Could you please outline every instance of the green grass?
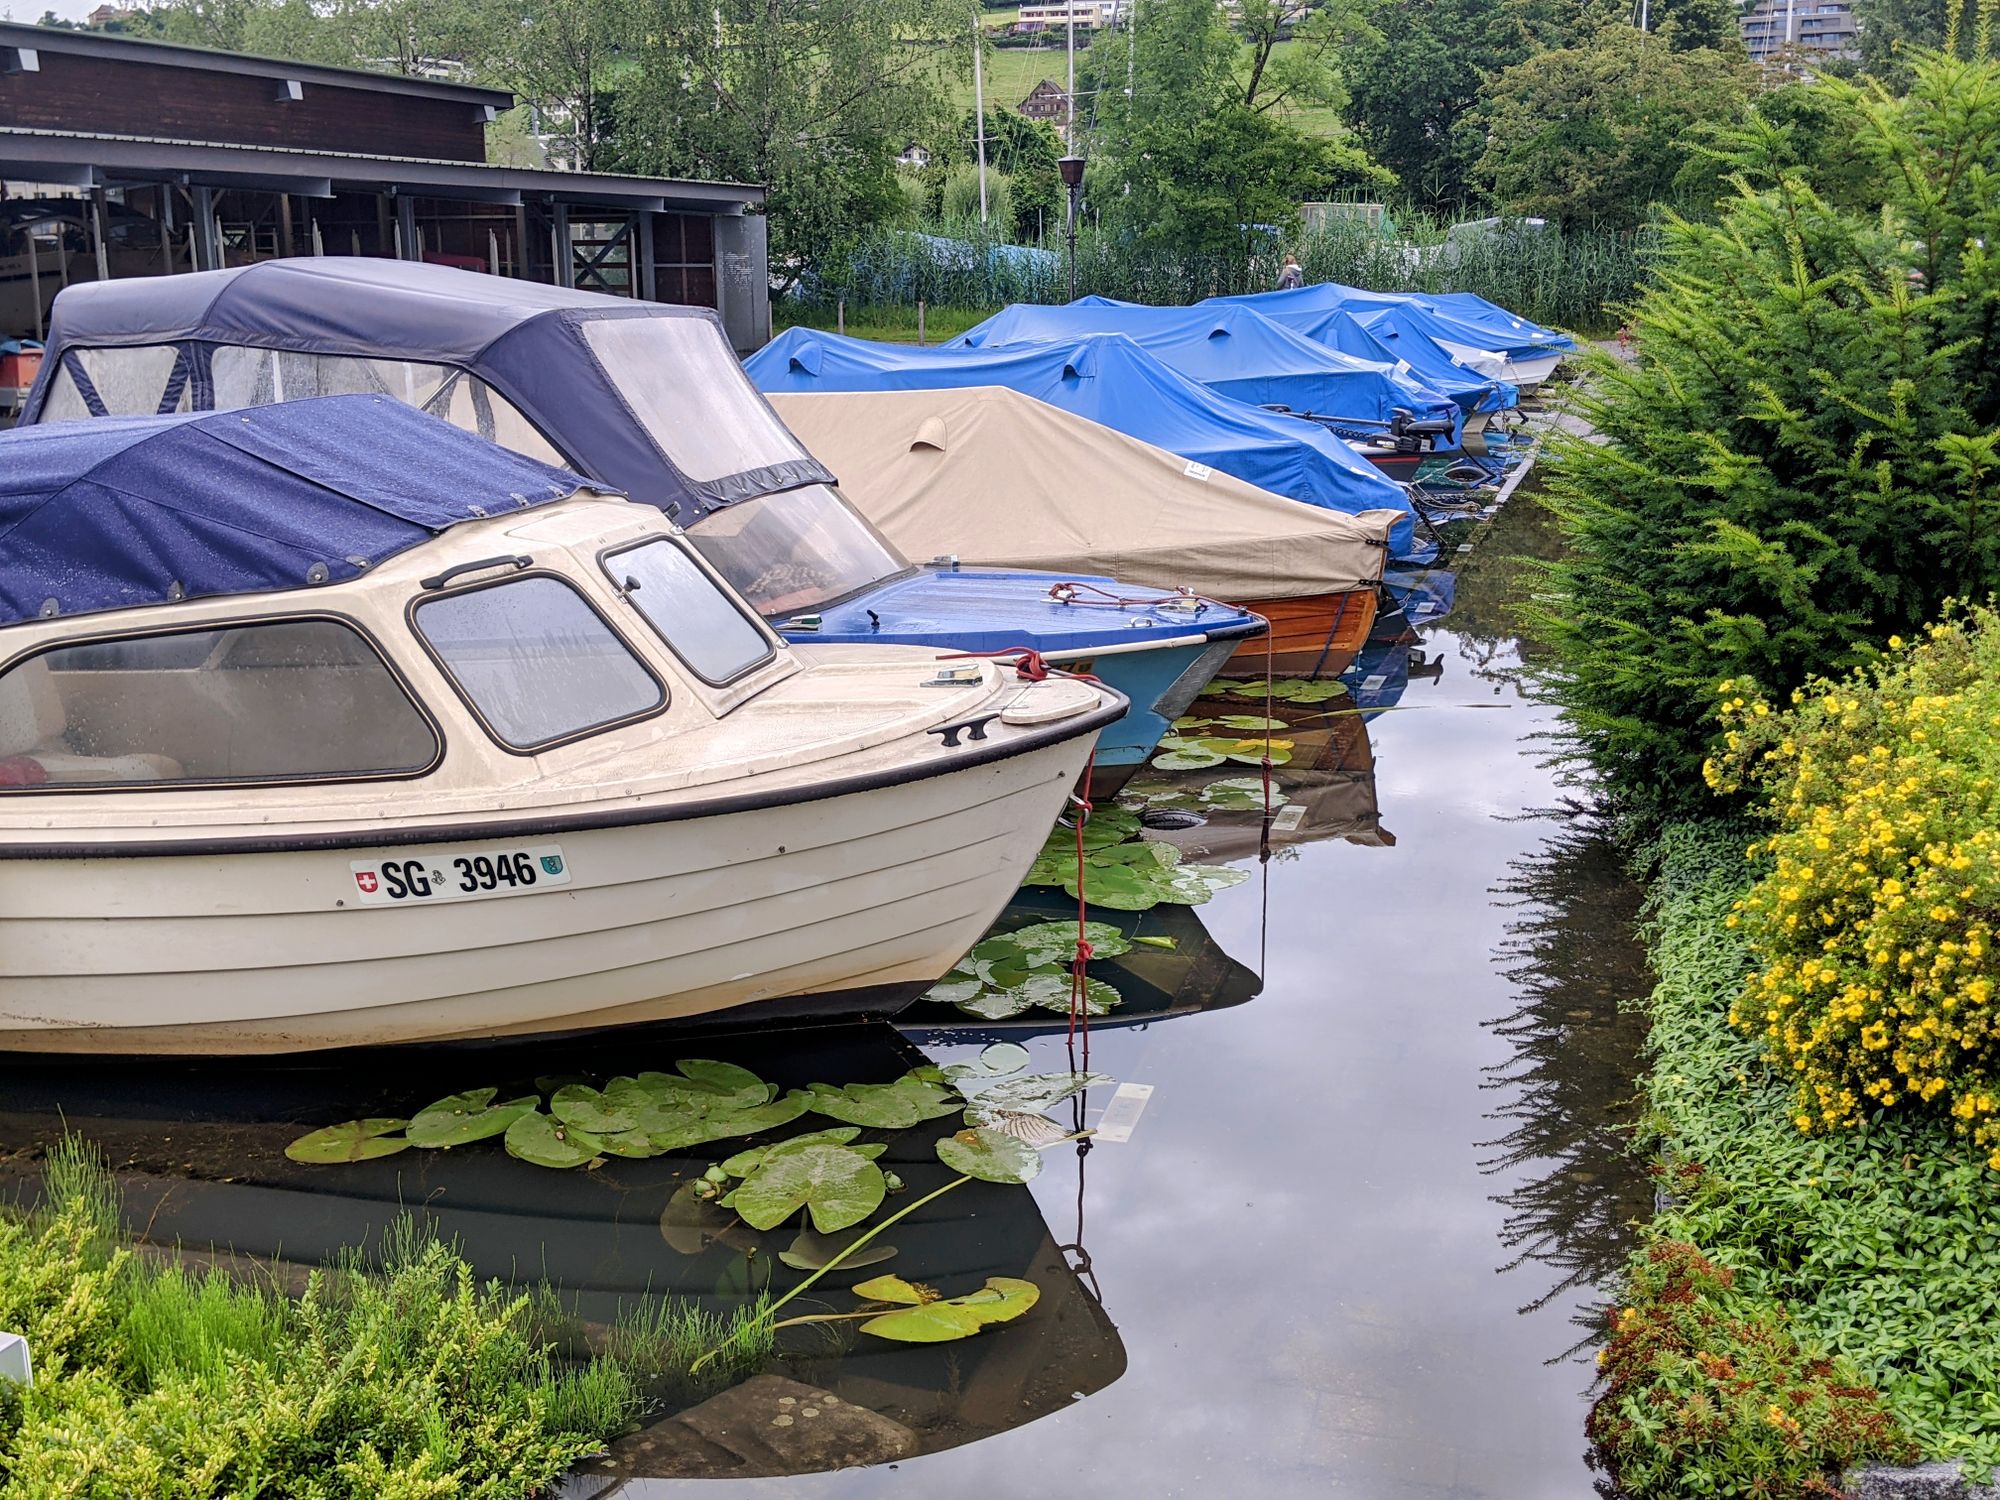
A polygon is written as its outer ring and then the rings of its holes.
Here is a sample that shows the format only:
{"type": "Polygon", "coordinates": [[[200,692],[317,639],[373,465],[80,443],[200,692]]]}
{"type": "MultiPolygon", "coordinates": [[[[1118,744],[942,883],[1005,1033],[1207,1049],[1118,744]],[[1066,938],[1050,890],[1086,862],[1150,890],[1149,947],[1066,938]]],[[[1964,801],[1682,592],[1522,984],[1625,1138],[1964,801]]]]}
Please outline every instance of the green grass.
{"type": "MultiPolygon", "coordinates": [[[[983,76],[988,111],[1015,110],[1043,79],[1050,79],[1063,88],[1067,77],[1067,63],[1063,35],[1059,32],[1047,36],[1033,47],[990,48],[986,56],[983,76]]],[[[970,73],[952,83],[949,100],[955,114],[970,113],[974,104],[974,84],[970,73]]],[[[1077,52],[1080,58],[1085,44],[1080,36],[1077,52]]]]}
{"type": "Polygon", "coordinates": [[[1858,1131],[1806,1137],[1791,1123],[1791,1085],[1761,1060],[1759,1043],[1728,1026],[1727,1007],[1753,965],[1747,944],[1724,920],[1750,881],[1745,831],[1730,824],[1672,825],[1658,845],[1650,942],[1659,984],[1645,1006],[1651,1021],[1646,1141],[1662,1155],[1675,1199],[1650,1225],[1648,1239],[1688,1241],[1734,1273],[1736,1289],[1766,1308],[1783,1307],[1800,1335],[1852,1360],[1928,1458],[1962,1458],[1978,1476],[2000,1461],[2000,1189],[2000,1177],[1954,1133],[1943,1114],[1876,1116],[1858,1131]]]}

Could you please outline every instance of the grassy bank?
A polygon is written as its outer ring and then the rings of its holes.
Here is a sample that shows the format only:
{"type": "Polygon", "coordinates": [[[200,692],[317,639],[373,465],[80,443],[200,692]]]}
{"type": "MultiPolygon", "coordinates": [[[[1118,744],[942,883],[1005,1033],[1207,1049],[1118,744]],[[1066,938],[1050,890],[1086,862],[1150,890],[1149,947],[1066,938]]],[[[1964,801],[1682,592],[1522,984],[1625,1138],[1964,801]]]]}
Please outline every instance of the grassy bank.
{"type": "Polygon", "coordinates": [[[518,1500],[546,1492],[570,1465],[631,1425],[658,1392],[655,1377],[711,1346],[715,1329],[682,1325],[684,1310],[662,1306],[609,1336],[623,1360],[590,1353],[547,1295],[480,1283],[452,1248],[402,1223],[366,1269],[359,1258],[312,1274],[302,1295],[138,1258],[119,1236],[116,1190],[90,1147],[68,1140],[51,1152],[38,1211],[0,1214],[0,1328],[24,1334],[36,1364],[32,1388],[0,1384],[0,1497],[143,1497],[280,1496],[302,1500],[518,1500]]]}
{"type": "Polygon", "coordinates": [[[1791,1080],[1762,1061],[1762,1043],[1729,1025],[1728,1014],[1754,964],[1751,949],[1729,920],[1757,870],[1743,855],[1751,834],[1736,824],[1679,823],[1657,843],[1649,940],[1659,984],[1646,1004],[1651,1026],[1645,1143],[1658,1152],[1670,1201],[1655,1220],[1625,1288],[1606,1359],[1611,1381],[1591,1423],[1635,1495],[1826,1495],[1813,1478],[1870,1456],[1960,1458],[1978,1475],[2000,1462],[2000,1177],[1941,1114],[1876,1113],[1855,1130],[1806,1136],[1794,1124],[1791,1080]],[[1712,1265],[1713,1276],[1685,1260],[1690,1251],[1712,1265]]]}

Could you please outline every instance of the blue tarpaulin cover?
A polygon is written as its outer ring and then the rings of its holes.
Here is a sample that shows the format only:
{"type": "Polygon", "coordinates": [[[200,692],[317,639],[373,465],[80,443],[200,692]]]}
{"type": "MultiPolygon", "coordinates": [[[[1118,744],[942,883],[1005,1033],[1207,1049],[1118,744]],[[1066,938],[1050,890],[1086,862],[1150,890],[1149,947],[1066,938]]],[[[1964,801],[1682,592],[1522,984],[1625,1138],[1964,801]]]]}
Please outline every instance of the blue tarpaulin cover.
{"type": "Polygon", "coordinates": [[[1423,421],[1456,417],[1453,399],[1428,384],[1409,367],[1397,370],[1395,359],[1378,354],[1359,358],[1297,333],[1246,307],[1156,307],[1090,299],[1063,307],[1014,303],[945,347],[992,348],[1016,343],[1072,339],[1095,334],[1125,334],[1168,366],[1215,391],[1255,405],[1281,404],[1299,411],[1385,427],[1399,408],[1423,421]]]}
{"type": "MultiPolygon", "coordinates": [[[[629,399],[589,346],[583,325],[607,319],[698,319],[714,325],[721,359],[731,360],[716,314],[706,309],[657,304],[427,264],[351,257],[277,259],[213,272],[86,283],[67,288],[55,301],[48,353],[21,420],[35,423],[64,359],[76,348],[173,344],[202,366],[197,383],[206,379],[206,355],[216,346],[264,348],[380,359],[407,359],[460,367],[487,382],[532,420],[572,466],[639,499],[677,511],[686,524],[720,505],[831,477],[810,458],[782,462],[741,475],[691,476],[681,472],[633,414],[629,399]]],[[[662,358],[648,374],[671,391],[676,380],[715,384],[715,369],[685,370],[662,358]]],[[[775,422],[753,391],[741,390],[745,422],[775,422]]]]}
{"type": "Polygon", "coordinates": [[[1287,290],[1209,298],[1199,306],[1246,305],[1280,322],[1291,323],[1292,316],[1307,310],[1345,310],[1371,328],[1370,314],[1392,309],[1421,312],[1429,336],[1504,355],[1536,355],[1574,350],[1574,341],[1560,332],[1528,322],[1473,294],[1433,294],[1375,292],[1329,281],[1287,290]]]}
{"type": "MultiPolygon", "coordinates": [[[[992,349],[944,349],[889,345],[793,327],[745,361],[752,378],[766,392],[909,390],[996,386],[1014,389],[1280,495],[1349,514],[1371,509],[1412,510],[1404,491],[1329,430],[1299,418],[1273,414],[1216,393],[1167,367],[1122,334],[992,349]]],[[[1412,522],[1404,520],[1391,532],[1391,556],[1401,555],[1412,545],[1412,522]]]]}
{"type": "Polygon", "coordinates": [[[559,500],[591,485],[588,480],[502,449],[387,397],[341,396],[228,412],[61,423],[0,433],[0,625],[34,618],[51,610],[68,615],[155,604],[174,598],[285,590],[344,580],[461,522],[559,500]]]}

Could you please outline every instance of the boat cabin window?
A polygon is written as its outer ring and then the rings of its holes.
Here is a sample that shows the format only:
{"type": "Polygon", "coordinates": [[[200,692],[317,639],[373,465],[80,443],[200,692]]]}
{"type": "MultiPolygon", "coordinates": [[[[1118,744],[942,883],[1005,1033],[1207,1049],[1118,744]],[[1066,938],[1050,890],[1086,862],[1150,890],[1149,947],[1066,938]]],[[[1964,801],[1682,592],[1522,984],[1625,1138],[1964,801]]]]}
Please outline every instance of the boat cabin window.
{"type": "Polygon", "coordinates": [[[46,650],[0,672],[0,790],[336,779],[420,774],[436,761],[440,749],[435,730],[370,643],[355,630],[334,620],[308,619],[126,637],[46,650]]]}
{"type": "Polygon", "coordinates": [[[762,627],[740,609],[678,543],[662,539],[619,552],[605,558],[606,572],[677,656],[704,681],[716,685],[730,681],[773,656],[774,647],[762,627]]]}
{"type": "Polygon", "coordinates": [[[567,461],[523,413],[481,379],[443,363],[193,343],[66,350],[38,420],[47,423],[101,416],[152,415],[194,410],[234,410],[311,397],[344,394],[387,395],[527,457],[562,467],[567,461]],[[192,378],[197,351],[207,357],[207,382],[192,378]],[[89,388],[74,377],[71,360],[89,388]]]}
{"type": "Polygon", "coordinates": [[[665,689],[594,609],[570,584],[544,574],[469,589],[420,602],[414,613],[415,626],[474,711],[502,744],[519,751],[533,750],[645,716],[665,705],[665,689]]]}
{"type": "Polygon", "coordinates": [[[859,592],[908,568],[907,560],[837,493],[827,486],[815,484],[724,506],[703,518],[688,538],[718,572],[767,619],[796,615],[859,592]]]}
{"type": "Polygon", "coordinates": [[[579,324],[583,337],[619,393],[655,443],[682,475],[700,483],[775,465],[807,459],[807,453],[760,396],[714,323],[700,317],[656,316],[588,318],[579,324]]]}

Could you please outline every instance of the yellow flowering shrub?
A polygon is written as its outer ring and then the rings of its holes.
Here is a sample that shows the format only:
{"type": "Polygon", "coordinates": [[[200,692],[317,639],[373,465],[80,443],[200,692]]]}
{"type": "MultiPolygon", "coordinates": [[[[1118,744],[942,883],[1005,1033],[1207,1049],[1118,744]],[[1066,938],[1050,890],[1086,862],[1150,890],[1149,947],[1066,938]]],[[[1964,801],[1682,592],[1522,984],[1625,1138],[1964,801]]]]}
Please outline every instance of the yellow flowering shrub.
{"type": "Polygon", "coordinates": [[[1727,921],[1743,928],[1760,963],[1731,1012],[1733,1023],[1764,1036],[1772,1062],[1796,1075],[1795,1124],[1809,1132],[1855,1125],[1874,1108],[1940,1109],[2000,1167],[2000,956],[1994,950],[2000,923],[2000,615],[1984,607],[1950,614],[1914,643],[1892,637],[1881,661],[1839,681],[1815,681],[1775,708],[1744,678],[1720,683],[1725,748],[1704,770],[1718,791],[1758,786],[1775,830],[1748,850],[1766,869],[1727,921]]]}

